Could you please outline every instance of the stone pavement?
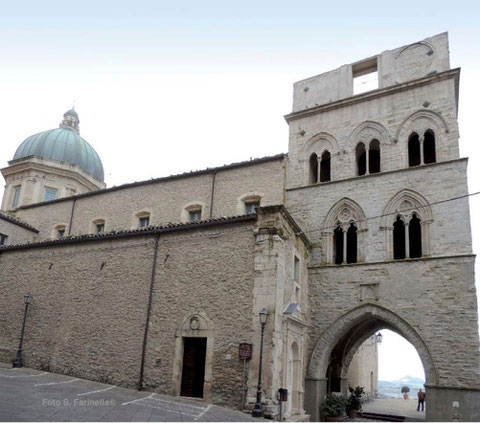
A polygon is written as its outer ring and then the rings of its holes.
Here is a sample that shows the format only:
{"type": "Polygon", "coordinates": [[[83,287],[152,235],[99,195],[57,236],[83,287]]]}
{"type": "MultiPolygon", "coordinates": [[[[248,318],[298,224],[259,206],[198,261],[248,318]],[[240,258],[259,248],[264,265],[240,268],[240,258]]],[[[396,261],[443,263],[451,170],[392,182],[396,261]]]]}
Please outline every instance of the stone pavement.
{"type": "MultiPolygon", "coordinates": [[[[363,404],[363,411],[368,412],[386,414],[404,416],[406,417],[406,421],[425,421],[425,412],[416,412],[417,404],[417,399],[412,399],[406,400],[402,399],[375,399],[363,404]]],[[[425,410],[428,404],[425,401],[425,410]]]]}
{"type": "Polygon", "coordinates": [[[200,400],[175,397],[123,388],[73,377],[24,368],[14,369],[0,366],[0,421],[168,421],[257,421],[248,414],[206,403],[200,400]]]}

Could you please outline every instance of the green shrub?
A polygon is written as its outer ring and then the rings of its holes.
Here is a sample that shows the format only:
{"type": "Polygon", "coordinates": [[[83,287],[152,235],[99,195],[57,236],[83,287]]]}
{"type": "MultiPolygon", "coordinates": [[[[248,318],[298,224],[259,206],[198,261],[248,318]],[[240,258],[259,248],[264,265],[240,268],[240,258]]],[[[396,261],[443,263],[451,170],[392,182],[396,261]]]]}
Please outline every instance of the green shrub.
{"type": "Polygon", "coordinates": [[[408,386],[404,386],[401,388],[401,392],[405,394],[409,392],[410,392],[410,388],[408,386]]]}
{"type": "Polygon", "coordinates": [[[346,407],[347,411],[350,410],[356,410],[361,411],[362,408],[361,403],[361,398],[364,394],[364,388],[359,386],[355,388],[349,387],[350,396],[349,396],[347,400],[346,407]]]}
{"type": "Polygon", "coordinates": [[[343,394],[336,395],[328,394],[325,399],[322,408],[324,415],[329,416],[336,417],[342,415],[345,409],[346,404],[347,400],[346,396],[343,394]]]}

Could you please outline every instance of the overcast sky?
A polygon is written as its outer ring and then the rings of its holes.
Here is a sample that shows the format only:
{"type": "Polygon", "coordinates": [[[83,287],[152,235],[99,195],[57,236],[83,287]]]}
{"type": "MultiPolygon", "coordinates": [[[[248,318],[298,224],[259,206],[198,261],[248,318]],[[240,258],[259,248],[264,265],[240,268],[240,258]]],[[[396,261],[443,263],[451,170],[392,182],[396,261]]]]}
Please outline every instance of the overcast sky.
{"type": "MultiPolygon", "coordinates": [[[[1,135],[0,166],[5,167],[20,143],[29,135],[58,126],[63,114],[74,102],[80,117],[81,134],[98,152],[103,162],[107,186],[173,174],[287,151],[288,127],[282,116],[291,111],[293,82],[381,52],[449,30],[452,67],[462,67],[460,90],[460,148],[462,156],[469,156],[469,192],[480,191],[480,154],[477,131],[480,29],[478,1],[333,2],[313,1],[161,1],[83,0],[79,2],[51,1],[1,1],[0,17],[0,97],[1,135]]],[[[474,247],[477,252],[480,241],[480,195],[471,199],[474,247]]],[[[399,360],[399,346],[389,355],[393,362],[383,367],[398,370],[407,360],[399,360]]],[[[400,373],[423,377],[410,371],[408,364],[400,373]]],[[[388,371],[380,367],[380,377],[386,380],[388,371]]]]}

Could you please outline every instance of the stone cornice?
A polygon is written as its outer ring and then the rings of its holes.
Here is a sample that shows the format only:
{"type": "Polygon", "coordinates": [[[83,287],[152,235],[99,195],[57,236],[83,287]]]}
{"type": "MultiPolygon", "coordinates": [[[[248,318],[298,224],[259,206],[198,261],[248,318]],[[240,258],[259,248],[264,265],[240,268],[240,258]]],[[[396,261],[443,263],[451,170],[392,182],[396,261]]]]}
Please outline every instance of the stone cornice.
{"type": "Polygon", "coordinates": [[[358,103],[412,89],[450,78],[455,78],[457,88],[460,72],[460,68],[456,68],[447,71],[431,75],[418,79],[395,85],[378,89],[325,104],[290,113],[284,116],[285,120],[289,123],[295,120],[332,110],[352,105],[358,103]]]}
{"type": "Polygon", "coordinates": [[[421,170],[439,166],[446,165],[457,162],[464,162],[468,163],[468,158],[460,158],[451,160],[416,166],[379,172],[379,173],[357,176],[347,178],[313,184],[302,186],[287,188],[286,191],[293,191],[305,189],[316,188],[327,186],[333,184],[337,184],[361,179],[368,178],[376,178],[391,174],[399,173],[404,172],[419,171],[421,170]]]}
{"type": "Polygon", "coordinates": [[[337,265],[338,264],[321,264],[311,265],[307,267],[310,269],[330,269],[334,268],[339,269],[343,269],[351,267],[362,266],[368,266],[389,265],[399,263],[410,263],[428,261],[437,260],[460,259],[475,259],[476,255],[474,254],[462,254],[458,255],[436,256],[429,257],[425,257],[410,259],[402,259],[392,260],[363,262],[337,265]]]}

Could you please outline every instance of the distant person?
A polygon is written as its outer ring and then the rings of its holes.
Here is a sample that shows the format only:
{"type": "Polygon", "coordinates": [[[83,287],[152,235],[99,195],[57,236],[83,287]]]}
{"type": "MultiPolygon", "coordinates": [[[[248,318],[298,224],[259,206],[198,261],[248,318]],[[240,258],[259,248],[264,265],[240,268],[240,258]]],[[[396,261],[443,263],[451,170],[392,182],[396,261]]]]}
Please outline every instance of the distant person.
{"type": "Polygon", "coordinates": [[[419,389],[418,396],[418,402],[417,411],[420,411],[420,404],[421,406],[421,410],[423,413],[424,409],[425,393],[421,390],[423,389],[419,389]]]}

